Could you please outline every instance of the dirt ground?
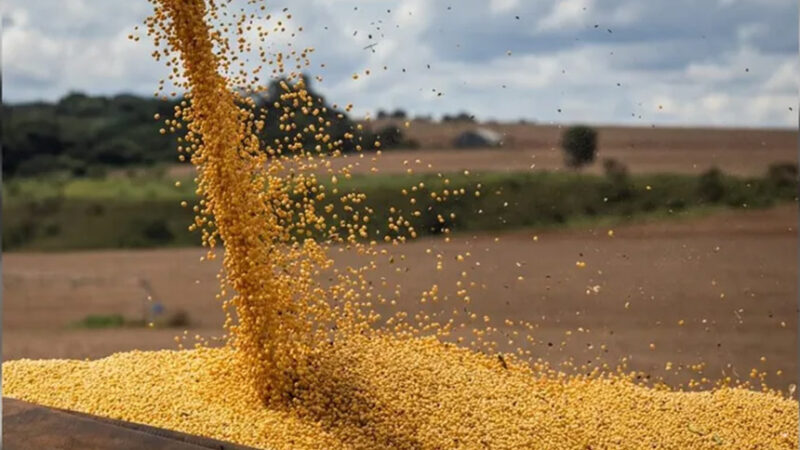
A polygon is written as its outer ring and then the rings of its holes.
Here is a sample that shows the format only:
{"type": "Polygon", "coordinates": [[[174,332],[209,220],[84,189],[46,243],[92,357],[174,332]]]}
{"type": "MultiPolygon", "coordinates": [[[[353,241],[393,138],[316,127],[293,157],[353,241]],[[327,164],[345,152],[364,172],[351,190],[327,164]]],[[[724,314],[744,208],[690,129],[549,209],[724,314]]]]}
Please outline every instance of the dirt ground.
{"type": "MultiPolygon", "coordinates": [[[[337,168],[352,163],[352,173],[373,173],[373,168],[377,169],[377,173],[404,173],[410,168],[416,173],[447,172],[467,170],[475,172],[504,172],[532,170],[566,171],[562,149],[556,148],[507,148],[466,150],[446,149],[385,151],[379,158],[370,154],[349,156],[335,161],[332,167],[337,168]]],[[[744,176],[759,176],[765,173],[771,163],[796,161],[797,148],[763,150],[710,148],[706,149],[664,148],[652,149],[609,148],[599,150],[596,162],[585,168],[584,172],[598,174],[603,173],[603,159],[615,159],[625,164],[632,173],[700,173],[715,167],[729,174],[744,176]]]]}
{"type": "MultiPolygon", "coordinates": [[[[374,168],[379,173],[405,173],[409,168],[418,173],[470,170],[477,171],[566,170],[559,142],[563,127],[526,124],[500,124],[438,123],[414,121],[407,130],[400,122],[383,120],[373,123],[372,128],[377,129],[390,123],[399,124],[409,138],[417,140],[422,146],[417,150],[386,150],[379,158],[373,153],[356,154],[332,161],[334,169],[351,164],[353,173],[372,173],[374,168]],[[491,148],[459,150],[452,148],[452,141],[459,133],[477,127],[486,127],[504,135],[504,145],[500,148],[491,148]]],[[[622,127],[598,127],[598,152],[596,162],[583,170],[592,173],[603,173],[603,159],[612,158],[626,165],[632,173],[672,172],[681,173],[700,173],[715,166],[727,173],[738,175],[762,175],[773,162],[797,162],[797,132],[789,130],[749,129],[721,129],[622,127]]],[[[188,166],[175,166],[170,171],[170,177],[188,176],[194,168],[188,166]]]]}
{"type": "MultiPolygon", "coordinates": [[[[728,375],[746,378],[752,368],[768,371],[768,383],[784,389],[797,378],[797,273],[797,207],[782,207],[771,210],[721,213],[707,217],[666,222],[633,224],[615,229],[611,238],[606,228],[540,233],[530,230],[487,236],[455,235],[449,244],[434,238],[419,240],[402,248],[402,254],[391,247],[396,263],[382,262],[371,276],[376,284],[385,279],[387,293],[399,286],[398,307],[414,312],[423,308],[430,313],[464,307],[454,294],[462,271],[476,284],[469,293],[478,324],[484,327],[482,315],[490,315],[490,324],[516,341],[511,347],[520,346],[554,364],[571,358],[580,363],[616,362],[628,356],[628,366],[675,384],[683,383],[692,372],[676,371],[677,366],[705,363],[704,375],[713,380],[728,375]],[[509,334],[520,328],[503,325],[506,318],[536,323],[533,344],[509,334]],[[440,304],[419,304],[419,293],[436,283],[450,299],[440,304]],[[436,253],[443,254],[444,271],[434,270],[436,253]],[[456,260],[457,254],[467,255],[464,263],[456,260]],[[664,369],[667,362],[673,362],[672,371],[664,369]]],[[[201,249],[84,252],[52,254],[12,253],[3,256],[3,358],[96,358],[122,350],[176,348],[174,338],[182,329],[127,328],[103,330],[70,329],[70,324],[91,314],[121,314],[133,320],[143,318],[149,294],[164,305],[166,314],[183,309],[190,317],[187,342],[190,346],[194,335],[218,336],[223,315],[215,299],[217,264],[200,261],[201,249]]],[[[339,266],[359,263],[355,255],[336,252],[339,266]]]]}
{"type": "MultiPolygon", "coordinates": [[[[625,148],[644,151],[658,149],[684,149],[692,151],[740,149],[757,150],[796,149],[797,137],[797,130],[785,129],[728,128],[655,127],[647,126],[633,127],[592,125],[598,132],[598,146],[600,150],[625,148]]],[[[407,138],[417,140],[423,149],[451,147],[453,140],[462,132],[479,127],[491,129],[503,135],[504,148],[533,148],[537,149],[558,147],[563,131],[568,126],[527,123],[488,123],[411,121],[407,129],[402,121],[384,119],[373,121],[370,127],[374,130],[389,125],[400,126],[407,138]]]]}
{"type": "MultiPolygon", "coordinates": [[[[588,171],[598,173],[602,171],[602,161],[606,158],[613,158],[625,164],[635,173],[658,172],[681,172],[698,173],[715,166],[726,172],[741,175],[761,175],[771,163],[778,161],[797,161],[797,133],[790,130],[673,128],[669,127],[618,127],[598,126],[598,161],[589,167],[588,171]]],[[[503,171],[524,169],[565,170],[560,142],[564,127],[532,124],[500,124],[438,123],[414,121],[405,130],[407,137],[418,141],[422,149],[417,151],[386,151],[375,167],[386,173],[404,171],[403,160],[412,163],[418,158],[423,162],[414,169],[419,171],[462,170],[503,171]],[[461,132],[481,126],[503,135],[503,147],[496,149],[453,150],[450,144],[461,132]]],[[[396,121],[383,120],[375,123],[372,128],[378,129],[396,121]]]]}

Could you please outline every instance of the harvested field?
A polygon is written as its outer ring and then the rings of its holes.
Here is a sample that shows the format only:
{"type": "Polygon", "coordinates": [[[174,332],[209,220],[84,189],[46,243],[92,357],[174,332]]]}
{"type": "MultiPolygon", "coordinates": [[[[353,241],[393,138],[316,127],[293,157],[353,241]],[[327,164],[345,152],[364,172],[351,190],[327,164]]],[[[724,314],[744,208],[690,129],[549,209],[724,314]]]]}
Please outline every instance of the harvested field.
{"type": "MultiPolygon", "coordinates": [[[[629,367],[662,377],[674,384],[685,382],[695,372],[674,373],[678,365],[705,362],[704,375],[714,380],[726,374],[746,378],[752,368],[768,371],[768,384],[784,389],[797,378],[796,300],[797,296],[797,208],[783,207],[765,211],[727,212],[694,220],[639,224],[616,229],[612,239],[605,229],[539,233],[523,231],[500,235],[499,243],[491,236],[456,235],[448,245],[437,239],[422,239],[404,247],[405,260],[395,266],[381,268],[374,275],[402,285],[399,306],[418,311],[418,294],[435,282],[450,290],[460,269],[446,262],[444,272],[434,272],[432,258],[424,253],[427,248],[440,248],[448,261],[469,250],[482,265],[469,276],[487,287],[471,293],[473,311],[491,316],[493,325],[504,331],[503,318],[525,319],[538,324],[535,345],[526,344],[533,354],[555,363],[571,357],[589,360],[598,355],[613,365],[623,356],[629,356],[629,367]],[[584,269],[575,267],[578,260],[587,262],[584,269]],[[664,370],[666,361],[673,362],[673,370],[664,370]]],[[[223,314],[215,300],[217,264],[199,262],[202,249],[85,252],[56,254],[13,253],[4,255],[4,358],[95,358],[122,350],[176,348],[173,338],[181,329],[122,328],[102,330],[68,329],[69,324],[91,314],[122,314],[131,319],[140,318],[149,292],[164,304],[166,311],[187,310],[190,320],[188,345],[196,333],[206,336],[219,335],[223,314]]],[[[340,254],[338,264],[354,263],[353,255],[340,254]]]]}
{"type": "MultiPolygon", "coordinates": [[[[597,161],[583,170],[590,173],[603,173],[602,161],[606,158],[613,158],[626,165],[632,173],[700,173],[714,167],[734,175],[762,175],[772,163],[797,161],[797,133],[789,130],[749,129],[734,129],[598,127],[599,138],[597,161]]],[[[406,132],[408,137],[421,142],[421,148],[416,150],[387,150],[376,160],[374,154],[366,153],[333,159],[331,167],[337,169],[353,163],[353,173],[370,173],[373,167],[380,173],[403,173],[410,168],[419,173],[468,170],[475,171],[566,170],[559,142],[563,128],[555,126],[516,124],[486,125],[507,137],[502,148],[455,150],[450,143],[461,131],[483,125],[465,124],[448,124],[414,121],[406,132]]],[[[194,170],[191,166],[175,166],[170,169],[170,176],[185,177],[194,170]]],[[[387,123],[380,122],[373,127],[379,128],[387,123]]]]}
{"type": "MultiPolygon", "coordinates": [[[[632,173],[701,173],[716,166],[727,173],[738,175],[762,175],[773,162],[796,161],[796,147],[767,150],[737,149],[707,149],[703,150],[679,148],[642,149],[620,148],[598,149],[598,161],[584,170],[589,173],[603,173],[602,159],[613,158],[627,165],[632,173]]],[[[419,173],[461,170],[482,171],[517,171],[521,168],[557,171],[565,170],[562,151],[557,147],[553,148],[532,149],[528,148],[459,150],[449,149],[417,151],[409,150],[387,151],[374,163],[362,160],[353,172],[367,172],[372,167],[376,167],[380,173],[401,173],[410,168],[419,173]],[[422,163],[416,164],[418,158],[422,163]]],[[[343,160],[337,163],[343,165],[343,160]]]]}
{"type": "MultiPolygon", "coordinates": [[[[683,149],[688,151],[763,150],[767,151],[780,150],[787,151],[796,147],[796,131],[787,129],[711,128],[668,127],[664,126],[652,127],[646,125],[640,127],[592,125],[598,130],[599,149],[664,150],[683,149]]],[[[479,124],[464,122],[441,123],[415,120],[410,122],[409,127],[405,131],[407,137],[418,141],[422,149],[445,148],[451,147],[452,140],[461,133],[476,127],[485,127],[496,131],[504,136],[504,146],[511,148],[547,149],[558,148],[562,133],[566,126],[523,123],[493,123],[479,124]]],[[[391,123],[402,125],[402,121],[384,120],[377,120],[372,122],[373,129],[379,129],[391,123]]]]}

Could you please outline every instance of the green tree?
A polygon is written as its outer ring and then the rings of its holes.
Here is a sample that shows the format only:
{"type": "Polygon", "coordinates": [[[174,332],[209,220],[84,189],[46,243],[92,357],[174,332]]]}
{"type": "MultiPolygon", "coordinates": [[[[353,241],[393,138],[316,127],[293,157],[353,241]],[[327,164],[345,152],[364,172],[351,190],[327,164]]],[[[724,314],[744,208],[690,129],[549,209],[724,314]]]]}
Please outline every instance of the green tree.
{"type": "Polygon", "coordinates": [[[596,130],[588,126],[582,125],[577,125],[568,128],[563,134],[562,139],[562,147],[565,153],[565,162],[567,166],[576,169],[588,164],[595,160],[597,145],[597,134],[596,130]]]}

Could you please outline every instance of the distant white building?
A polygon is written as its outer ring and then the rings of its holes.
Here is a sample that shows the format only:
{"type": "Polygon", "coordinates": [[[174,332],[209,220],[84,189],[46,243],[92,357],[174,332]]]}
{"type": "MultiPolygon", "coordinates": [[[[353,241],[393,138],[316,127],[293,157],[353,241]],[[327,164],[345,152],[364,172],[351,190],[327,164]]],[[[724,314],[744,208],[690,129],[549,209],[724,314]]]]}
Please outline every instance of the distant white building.
{"type": "Polygon", "coordinates": [[[458,148],[469,148],[492,147],[497,147],[501,146],[503,142],[501,134],[492,130],[484,128],[478,128],[466,131],[460,134],[454,141],[454,146],[458,148]]]}

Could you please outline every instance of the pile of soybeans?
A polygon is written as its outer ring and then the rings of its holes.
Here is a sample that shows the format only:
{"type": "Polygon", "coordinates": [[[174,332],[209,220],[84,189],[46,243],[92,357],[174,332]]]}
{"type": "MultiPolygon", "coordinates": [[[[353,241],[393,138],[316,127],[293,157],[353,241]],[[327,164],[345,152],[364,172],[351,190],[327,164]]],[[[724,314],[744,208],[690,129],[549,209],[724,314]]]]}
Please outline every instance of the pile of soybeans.
{"type": "MultiPolygon", "coordinates": [[[[476,318],[469,311],[470,282],[465,271],[456,296],[446,302],[436,284],[420,295],[420,302],[442,304],[435,314],[398,312],[387,318],[376,312],[376,306],[393,303],[369,273],[389,257],[384,249],[414,239],[423,217],[432,215],[444,224],[443,211],[415,210],[416,185],[408,188],[409,205],[391,207],[390,234],[375,233],[363,195],[352,189],[339,189],[339,180],[349,179],[348,165],[334,171],[330,162],[336,158],[364,159],[362,151],[380,148],[380,141],[366,142],[355,126],[342,140],[330,136],[337,116],[309,93],[300,71],[310,66],[311,48],[278,50],[268,45],[272,39],[286,41],[291,16],[284,10],[274,18],[259,1],[248,1],[237,9],[227,0],[152,0],[155,12],[145,23],[156,45],[155,58],[167,61],[170,82],[186,94],[161,131],[179,134],[179,159],[189,159],[197,169],[197,195],[196,218],[190,229],[200,232],[210,260],[220,242],[224,247],[219,298],[228,315],[224,347],[197,346],[191,350],[119,353],[96,361],[58,360],[4,362],[3,368],[4,395],[44,405],[156,426],[261,448],[504,448],[579,449],[630,448],[798,448],[798,402],[770,390],[759,392],[728,384],[703,392],[681,392],[638,385],[622,371],[560,373],[522,351],[510,355],[496,352],[488,329],[473,329],[470,346],[450,342],[476,318]],[[350,250],[364,257],[363,267],[338,267],[330,254],[350,250]],[[260,101],[264,80],[279,78],[281,91],[270,105],[260,101]],[[281,131],[283,137],[264,140],[259,133],[267,126],[281,131]]],[[[449,196],[470,194],[454,186],[452,190],[431,194],[445,204],[449,196]]]]}

